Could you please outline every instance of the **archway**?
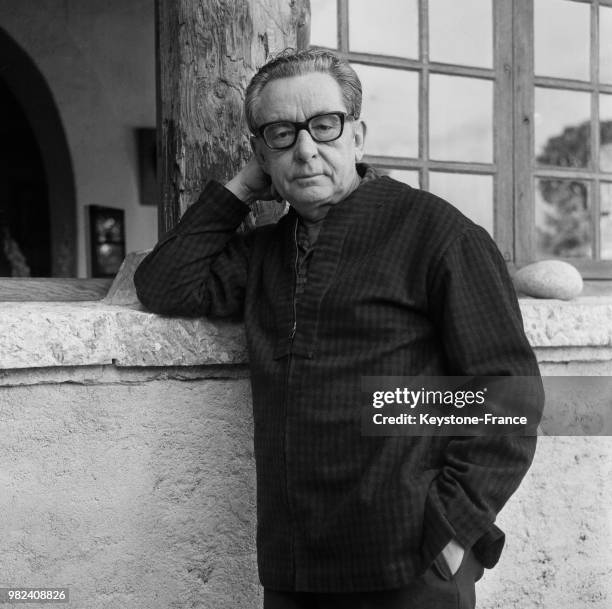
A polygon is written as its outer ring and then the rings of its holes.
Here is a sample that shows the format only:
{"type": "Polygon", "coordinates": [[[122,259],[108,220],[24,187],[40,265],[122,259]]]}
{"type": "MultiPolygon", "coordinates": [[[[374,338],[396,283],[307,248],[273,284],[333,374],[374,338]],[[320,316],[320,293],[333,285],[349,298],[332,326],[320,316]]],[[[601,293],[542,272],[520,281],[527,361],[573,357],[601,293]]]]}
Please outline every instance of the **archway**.
{"type": "MultiPolygon", "coordinates": [[[[32,275],[39,274],[34,270],[45,268],[43,261],[45,246],[51,261],[46,264],[47,273],[54,277],[76,277],[76,198],[72,165],[65,133],[58,110],[46,80],[32,60],[6,32],[0,28],[0,95],[5,101],[1,108],[9,108],[15,117],[21,116],[23,124],[21,147],[29,147],[29,153],[21,149],[22,154],[29,154],[32,179],[30,188],[25,185],[21,201],[17,199],[16,204],[26,204],[43,215],[43,200],[46,196],[48,214],[47,235],[36,235],[43,229],[44,217],[38,217],[27,223],[26,240],[20,239],[20,245],[32,267],[32,275]],[[37,166],[45,171],[41,182],[40,171],[35,170],[37,166]],[[46,193],[40,190],[46,186],[46,193]]],[[[25,231],[16,225],[17,212],[12,210],[12,223],[17,231],[25,231]]],[[[21,227],[25,221],[21,217],[21,227]]]]}

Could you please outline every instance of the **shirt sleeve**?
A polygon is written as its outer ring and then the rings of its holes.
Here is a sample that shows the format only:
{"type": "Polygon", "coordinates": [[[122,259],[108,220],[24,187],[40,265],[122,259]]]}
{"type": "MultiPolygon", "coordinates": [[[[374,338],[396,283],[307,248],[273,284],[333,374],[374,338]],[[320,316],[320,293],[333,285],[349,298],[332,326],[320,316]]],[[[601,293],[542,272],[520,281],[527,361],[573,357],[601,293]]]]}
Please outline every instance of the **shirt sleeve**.
{"type": "Polygon", "coordinates": [[[187,209],[179,223],[160,240],[155,247],[141,262],[134,275],[134,281],[138,298],[143,305],[152,312],[170,315],[224,317],[236,317],[242,315],[250,248],[252,239],[247,236],[237,234],[236,230],[249,211],[249,207],[218,182],[211,181],[206,186],[199,199],[187,209]]]}
{"type": "MultiPolygon", "coordinates": [[[[439,260],[430,286],[431,310],[434,321],[443,341],[449,376],[515,376],[531,377],[532,390],[524,393],[533,403],[528,405],[528,410],[541,417],[544,395],[537,361],[525,335],[519,305],[504,261],[494,242],[483,228],[467,227],[449,246],[439,260]]],[[[450,437],[446,448],[444,465],[430,488],[426,503],[423,547],[426,561],[432,560],[453,537],[466,549],[477,544],[483,564],[490,568],[497,562],[503,543],[503,533],[493,524],[497,514],[517,488],[532,462],[536,445],[536,436],[489,435],[450,437]]]]}

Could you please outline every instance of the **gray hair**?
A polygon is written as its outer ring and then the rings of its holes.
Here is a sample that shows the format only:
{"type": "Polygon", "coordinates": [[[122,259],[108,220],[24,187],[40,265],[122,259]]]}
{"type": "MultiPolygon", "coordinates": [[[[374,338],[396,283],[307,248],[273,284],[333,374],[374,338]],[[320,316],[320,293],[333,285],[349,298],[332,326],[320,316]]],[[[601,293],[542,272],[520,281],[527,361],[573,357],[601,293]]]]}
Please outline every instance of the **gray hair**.
{"type": "Polygon", "coordinates": [[[246,90],[245,101],[245,115],[250,130],[254,133],[256,129],[255,114],[257,101],[265,85],[274,80],[284,78],[304,75],[317,72],[328,74],[333,77],[341,88],[342,95],[348,114],[352,115],[355,119],[359,118],[361,110],[362,92],[361,83],[355,71],[346,60],[329,51],[311,49],[299,51],[292,49],[286,49],[260,68],[251,80],[246,90]]]}

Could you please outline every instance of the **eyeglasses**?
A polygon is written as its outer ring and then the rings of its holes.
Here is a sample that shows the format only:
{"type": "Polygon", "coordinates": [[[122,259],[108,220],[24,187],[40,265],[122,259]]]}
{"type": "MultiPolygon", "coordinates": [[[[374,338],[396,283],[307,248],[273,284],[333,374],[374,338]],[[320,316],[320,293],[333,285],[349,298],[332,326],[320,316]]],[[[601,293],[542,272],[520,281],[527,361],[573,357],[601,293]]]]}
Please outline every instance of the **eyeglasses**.
{"type": "Polygon", "coordinates": [[[276,150],[288,149],[294,145],[300,130],[306,129],[315,142],[331,142],[341,137],[345,121],[354,117],[343,112],[332,112],[314,116],[303,122],[280,121],[264,124],[256,130],[258,134],[269,148],[276,150]]]}

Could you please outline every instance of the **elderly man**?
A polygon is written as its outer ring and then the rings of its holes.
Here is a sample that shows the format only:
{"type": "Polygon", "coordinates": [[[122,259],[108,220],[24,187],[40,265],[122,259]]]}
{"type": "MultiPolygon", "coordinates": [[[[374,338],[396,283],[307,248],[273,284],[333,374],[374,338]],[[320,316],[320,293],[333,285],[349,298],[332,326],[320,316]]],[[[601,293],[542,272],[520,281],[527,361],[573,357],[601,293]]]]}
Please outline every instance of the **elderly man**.
{"type": "Polygon", "coordinates": [[[535,437],[372,437],[361,433],[361,378],[365,375],[538,375],[537,363],[525,337],[519,308],[501,255],[487,233],[441,199],[378,174],[362,163],[366,126],[359,120],[361,101],[360,81],[348,63],[327,51],[285,52],[261,68],[247,88],[245,107],[255,157],[225,186],[210,180],[199,199],[144,260],[134,276],[139,298],[149,310],[165,314],[244,318],[250,355],[257,473],[258,563],[265,608],[369,608],[474,607],[474,582],[498,560],[505,536],[493,521],[528,469],[535,450],[535,437]],[[291,209],[277,224],[260,228],[245,236],[235,232],[255,200],[286,199],[291,209]]]}

